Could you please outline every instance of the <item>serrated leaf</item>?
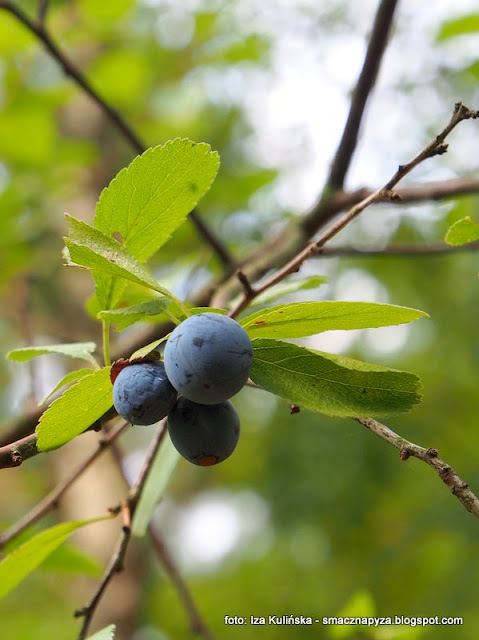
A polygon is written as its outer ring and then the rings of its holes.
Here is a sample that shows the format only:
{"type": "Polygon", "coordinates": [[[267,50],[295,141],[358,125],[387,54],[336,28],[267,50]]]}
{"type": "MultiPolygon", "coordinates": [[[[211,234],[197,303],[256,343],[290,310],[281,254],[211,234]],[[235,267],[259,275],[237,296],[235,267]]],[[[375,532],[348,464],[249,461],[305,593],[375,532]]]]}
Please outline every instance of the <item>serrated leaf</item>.
{"type": "Polygon", "coordinates": [[[39,403],[39,406],[43,404],[57,391],[62,387],[77,381],[82,378],[92,373],[92,369],[77,369],[79,370],[72,371],[66,374],[57,384],[39,403]]]}
{"type": "Polygon", "coordinates": [[[107,411],[113,405],[112,388],[110,377],[110,367],[105,367],[86,376],[65,391],[61,397],[54,401],[42,415],[36,430],[37,438],[37,446],[40,451],[46,451],[60,447],[87,429],[107,411]]]}
{"type": "Polygon", "coordinates": [[[167,432],[164,437],[163,441],[150,471],[137,508],[135,514],[132,526],[133,535],[140,537],[144,536],[147,530],[150,519],[156,506],[165,492],[169,481],[174,471],[180,456],[174,447],[167,432]]]}
{"type": "Polygon", "coordinates": [[[148,149],[142,155],[137,157],[115,177],[108,187],[101,193],[95,216],[95,227],[107,235],[120,234],[124,245],[140,262],[144,262],[168,240],[174,230],[180,226],[188,214],[211,186],[219,167],[219,157],[206,143],[196,143],[186,139],[175,139],[163,145],[148,149]]]}
{"type": "Polygon", "coordinates": [[[171,300],[163,296],[137,305],[113,310],[103,310],[98,313],[98,317],[116,325],[116,330],[120,331],[137,322],[153,319],[158,316],[162,319],[166,319],[162,312],[170,305],[171,300]]]}
{"type": "Polygon", "coordinates": [[[0,598],[5,596],[36,568],[76,530],[82,527],[112,517],[108,515],[93,519],[59,524],[36,535],[7,555],[0,563],[0,598]]]}
{"type": "Polygon", "coordinates": [[[251,379],[261,387],[302,407],[332,416],[353,417],[381,416],[408,411],[420,401],[419,389],[420,383],[419,378],[412,374],[358,361],[344,356],[333,355],[315,351],[293,344],[267,338],[253,340],[253,350],[254,356],[251,379]]]}
{"type": "Polygon", "coordinates": [[[99,365],[91,354],[96,350],[96,344],[92,342],[78,343],[61,344],[41,346],[32,346],[15,349],[8,352],[6,356],[8,359],[16,361],[27,361],[35,357],[46,354],[59,354],[68,356],[74,358],[86,360],[97,367],[99,365]]]}
{"type": "MultiPolygon", "coordinates": [[[[66,255],[67,261],[87,268],[95,272],[103,273],[131,281],[158,292],[172,300],[176,300],[173,294],[159,284],[138,261],[120,243],[87,224],[74,218],[67,214],[66,218],[70,233],[70,237],[64,239],[68,251],[66,255]]],[[[114,289],[108,288],[104,290],[97,289],[97,295],[101,305],[106,309],[110,309],[116,301],[116,297],[113,293],[114,289]]]]}
{"type": "Polygon", "coordinates": [[[260,337],[295,338],[308,336],[331,330],[347,330],[379,327],[399,324],[413,321],[421,317],[427,317],[426,312],[399,306],[375,303],[357,302],[321,301],[317,302],[302,302],[276,306],[251,314],[239,322],[252,338],[260,337]]]}
{"type": "Polygon", "coordinates": [[[114,640],[115,634],[116,626],[112,624],[97,632],[93,635],[88,637],[87,640],[114,640]]]}
{"type": "Polygon", "coordinates": [[[440,42],[448,39],[467,34],[476,33],[479,31],[479,13],[472,13],[474,14],[464,15],[447,21],[443,23],[438,33],[437,38],[440,42]]]}
{"type": "Polygon", "coordinates": [[[479,239],[479,224],[472,220],[470,216],[464,218],[455,222],[449,229],[445,237],[445,241],[452,246],[458,246],[473,242],[479,239]]]}

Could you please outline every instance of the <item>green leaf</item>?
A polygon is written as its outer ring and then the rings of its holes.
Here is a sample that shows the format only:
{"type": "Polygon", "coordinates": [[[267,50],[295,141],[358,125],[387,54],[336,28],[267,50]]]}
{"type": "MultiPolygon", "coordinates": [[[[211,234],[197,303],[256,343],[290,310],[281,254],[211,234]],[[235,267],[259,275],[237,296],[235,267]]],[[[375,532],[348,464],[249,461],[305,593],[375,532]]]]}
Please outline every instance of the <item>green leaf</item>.
{"type": "Polygon", "coordinates": [[[57,391],[62,387],[77,381],[82,378],[92,373],[92,369],[79,369],[68,373],[59,381],[52,391],[51,391],[39,402],[39,406],[43,404],[57,391]]]}
{"type": "Polygon", "coordinates": [[[6,556],[0,564],[0,598],[5,596],[36,568],[76,530],[82,527],[112,517],[109,515],[94,519],[63,523],[50,528],[39,533],[6,556]]]}
{"type": "Polygon", "coordinates": [[[85,360],[91,363],[96,367],[99,365],[91,354],[96,350],[96,344],[92,342],[81,343],[61,344],[42,346],[32,346],[10,350],[5,356],[11,360],[22,362],[29,360],[40,355],[56,353],[79,359],[85,360]]]}
{"type": "Polygon", "coordinates": [[[60,447],[87,429],[107,411],[113,405],[112,388],[110,377],[110,367],[105,367],[86,376],[65,391],[61,397],[54,401],[42,415],[36,430],[37,438],[37,446],[40,451],[46,451],[60,447]]]}
{"type": "Polygon", "coordinates": [[[88,636],[87,640],[114,640],[115,634],[116,626],[112,624],[99,631],[92,636],[88,636]]]}
{"type": "Polygon", "coordinates": [[[170,480],[180,456],[174,447],[167,432],[160,447],[159,451],[154,461],[148,477],[137,508],[135,514],[132,526],[133,535],[140,537],[145,535],[150,520],[154,510],[164,493],[170,480]]]}
{"type": "Polygon", "coordinates": [[[240,323],[252,338],[258,337],[295,338],[313,335],[324,331],[341,329],[345,330],[380,327],[410,322],[420,317],[428,316],[425,312],[404,307],[377,303],[328,301],[294,303],[273,307],[259,311],[244,318],[240,323]]]}
{"type": "Polygon", "coordinates": [[[134,352],[129,358],[132,359],[142,358],[148,355],[152,352],[162,343],[166,341],[169,337],[171,332],[161,338],[154,341],[142,347],[134,352]]]}
{"type": "Polygon", "coordinates": [[[88,636],[87,640],[113,640],[115,636],[115,632],[116,626],[112,624],[99,631],[92,636],[88,636]]]}
{"type": "Polygon", "coordinates": [[[219,167],[219,156],[206,144],[193,142],[187,139],[175,139],[163,145],[148,149],[140,156],[136,157],[128,167],[122,170],[102,193],[98,202],[95,219],[95,227],[109,236],[118,233],[129,252],[141,262],[145,261],[164,244],[182,223],[187,215],[211,186],[219,167]]]}
{"type": "Polygon", "coordinates": [[[42,565],[42,570],[53,571],[60,573],[73,573],[97,577],[101,576],[103,572],[103,568],[101,564],[95,557],[87,554],[71,544],[67,543],[57,549],[46,559],[42,565]]]}
{"type": "MultiPolygon", "coordinates": [[[[175,296],[156,281],[148,272],[120,243],[87,224],[66,214],[67,223],[70,231],[70,238],[65,238],[65,242],[68,252],[66,256],[68,262],[83,266],[96,272],[103,273],[131,281],[158,292],[172,300],[176,300],[175,296]]],[[[104,308],[109,309],[116,301],[111,288],[101,289],[97,293],[100,303],[104,308]]]]}
{"type": "Polygon", "coordinates": [[[449,228],[445,237],[445,241],[452,246],[458,246],[473,242],[479,239],[479,224],[474,221],[469,216],[457,221],[449,228]]]}
{"type": "Polygon", "coordinates": [[[254,339],[253,344],[254,361],[250,378],[261,387],[302,407],[333,416],[366,417],[372,415],[380,416],[408,411],[420,401],[419,389],[420,383],[419,378],[415,375],[339,356],[313,351],[297,345],[271,339],[254,339]]]}
{"type": "Polygon", "coordinates": [[[459,36],[467,34],[475,33],[479,31],[479,13],[472,14],[466,15],[444,22],[442,25],[437,36],[438,41],[442,41],[459,36]]]}
{"type": "Polygon", "coordinates": [[[165,297],[159,297],[154,299],[134,306],[111,310],[103,310],[98,313],[98,317],[116,325],[116,330],[120,331],[139,321],[151,320],[160,317],[163,321],[165,318],[163,312],[170,304],[171,300],[165,297]]]}

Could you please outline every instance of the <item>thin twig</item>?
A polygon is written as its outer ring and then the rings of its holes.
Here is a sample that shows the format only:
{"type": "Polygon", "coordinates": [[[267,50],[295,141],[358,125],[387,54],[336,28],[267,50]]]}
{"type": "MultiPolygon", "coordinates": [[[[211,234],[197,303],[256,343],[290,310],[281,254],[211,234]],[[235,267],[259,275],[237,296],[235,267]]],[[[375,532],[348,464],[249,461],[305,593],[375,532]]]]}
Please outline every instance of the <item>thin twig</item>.
{"type": "Polygon", "coordinates": [[[47,495],[29,512],[7,530],[0,534],[0,549],[26,529],[46,515],[50,511],[57,507],[60,499],[70,487],[91,465],[125,430],[130,425],[126,421],[122,423],[108,432],[99,440],[97,449],[88,456],[77,469],[75,469],[72,473],[47,495]]]}
{"type": "Polygon", "coordinates": [[[325,247],[321,253],[321,257],[417,257],[427,257],[431,256],[452,254],[479,250],[479,241],[475,241],[461,246],[452,246],[442,243],[412,246],[406,245],[391,245],[387,247],[378,248],[370,247],[359,248],[355,247],[325,247]]]}
{"type": "Polygon", "coordinates": [[[325,190],[330,193],[342,188],[356,147],[362,120],[367,102],[375,83],[387,44],[398,0],[381,0],[376,13],[364,61],[355,87],[353,91],[348,115],[343,134],[332,162],[325,190]]]}
{"type": "MultiPolygon", "coordinates": [[[[130,145],[136,153],[142,154],[147,148],[138,135],[128,123],[118,110],[114,109],[93,87],[82,72],[56,44],[47,30],[43,22],[35,22],[14,3],[7,0],[0,0],[0,9],[4,9],[18,20],[41,41],[44,47],[63,69],[64,73],[68,76],[87,94],[130,145]]],[[[190,217],[199,233],[214,251],[229,273],[233,271],[234,260],[228,250],[201,217],[197,209],[190,213],[190,217]]]]}
{"type": "Polygon", "coordinates": [[[37,14],[38,18],[38,24],[40,28],[44,28],[45,26],[46,19],[49,6],[49,0],[38,0],[37,14]]]}
{"type": "Polygon", "coordinates": [[[400,165],[397,170],[384,186],[378,189],[353,207],[337,220],[330,225],[317,239],[309,244],[287,263],[259,285],[255,286],[251,293],[244,292],[243,297],[234,309],[230,311],[229,315],[234,318],[249,305],[252,300],[265,291],[280,282],[289,275],[299,270],[303,263],[314,255],[321,253],[323,247],[344,228],[371,204],[390,200],[395,201],[400,198],[393,190],[400,180],[408,174],[423,161],[436,155],[441,155],[447,151],[446,137],[461,121],[469,119],[475,119],[479,117],[479,111],[470,110],[461,103],[456,103],[450,121],[446,126],[425,148],[406,164],[400,165]]]}
{"type": "Polygon", "coordinates": [[[148,528],[148,532],[154,548],[178,595],[182,602],[190,620],[191,628],[192,632],[199,635],[206,640],[214,640],[211,632],[202,619],[191,593],[186,582],[179,571],[159,531],[150,524],[148,528]]]}
{"type": "Polygon", "coordinates": [[[389,428],[376,420],[372,418],[353,418],[374,433],[382,439],[390,443],[400,451],[400,460],[406,460],[410,457],[415,457],[425,462],[434,469],[441,479],[450,489],[452,493],[463,505],[466,509],[476,517],[479,518],[479,498],[469,489],[469,485],[460,478],[451,466],[439,457],[436,449],[432,448],[425,448],[411,442],[397,434],[389,428]]]}
{"type": "Polygon", "coordinates": [[[87,636],[93,617],[102,597],[114,575],[122,571],[124,567],[124,561],[129,543],[131,539],[131,522],[150,472],[152,464],[166,433],[166,418],[160,424],[148,451],[139,474],[125,501],[121,506],[123,517],[123,523],[122,532],[101,582],[88,605],[74,612],[75,617],[83,617],[83,623],[77,640],[84,640],[87,636]]]}

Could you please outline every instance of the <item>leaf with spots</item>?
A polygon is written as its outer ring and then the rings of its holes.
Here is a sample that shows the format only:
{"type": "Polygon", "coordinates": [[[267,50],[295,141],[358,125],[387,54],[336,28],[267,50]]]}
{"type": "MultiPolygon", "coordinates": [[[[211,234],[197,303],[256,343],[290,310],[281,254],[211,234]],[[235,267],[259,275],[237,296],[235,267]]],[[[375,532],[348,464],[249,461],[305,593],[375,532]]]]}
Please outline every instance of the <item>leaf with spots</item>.
{"type": "Polygon", "coordinates": [[[392,305],[366,302],[338,301],[321,301],[317,302],[303,302],[287,304],[268,308],[252,314],[240,321],[243,327],[252,338],[260,337],[291,338],[305,337],[329,330],[347,330],[388,326],[410,322],[422,317],[428,317],[425,312],[410,308],[392,305]]]}
{"type": "Polygon", "coordinates": [[[418,377],[412,374],[395,370],[345,357],[318,352],[293,344],[267,338],[261,339],[252,340],[254,357],[251,379],[261,387],[299,406],[332,416],[350,417],[383,416],[407,411],[420,401],[420,382],[418,377]]]}

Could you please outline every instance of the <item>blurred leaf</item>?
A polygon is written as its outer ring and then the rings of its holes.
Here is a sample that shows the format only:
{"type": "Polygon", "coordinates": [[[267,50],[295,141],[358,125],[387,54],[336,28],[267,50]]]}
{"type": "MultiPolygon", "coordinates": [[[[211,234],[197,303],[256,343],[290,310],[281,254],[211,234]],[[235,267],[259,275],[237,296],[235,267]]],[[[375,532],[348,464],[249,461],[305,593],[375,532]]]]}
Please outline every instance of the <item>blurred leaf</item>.
{"type": "Polygon", "coordinates": [[[12,52],[18,52],[32,44],[36,44],[36,37],[26,28],[12,15],[4,11],[0,11],[0,53],[4,54],[12,52]]]}
{"type": "Polygon", "coordinates": [[[134,306],[112,310],[103,310],[98,313],[98,317],[116,325],[116,330],[120,331],[139,321],[151,320],[158,317],[165,319],[163,312],[171,302],[167,297],[159,297],[152,300],[134,306]]]}
{"type": "Polygon", "coordinates": [[[110,625],[99,631],[92,636],[88,636],[87,640],[113,640],[115,636],[115,632],[116,626],[114,625],[110,625]]]}
{"type": "Polygon", "coordinates": [[[41,532],[13,551],[0,562],[0,599],[7,594],[32,572],[58,547],[76,530],[82,527],[112,517],[108,515],[93,519],[59,524],[41,532]]]}
{"type": "Polygon", "coordinates": [[[458,246],[473,242],[479,239],[479,224],[474,221],[468,216],[454,223],[447,232],[445,239],[447,243],[454,246],[458,246]]]}
{"type": "Polygon", "coordinates": [[[257,34],[252,34],[236,41],[230,44],[226,47],[218,46],[214,39],[212,46],[208,46],[200,57],[199,61],[203,64],[213,63],[220,64],[235,64],[243,62],[248,62],[257,63],[262,61],[270,46],[268,41],[263,37],[257,34]]]}
{"type": "Polygon", "coordinates": [[[40,451],[46,451],[60,447],[87,429],[107,411],[113,405],[112,390],[109,367],[105,367],[84,377],[78,382],[66,390],[60,398],[56,399],[42,415],[36,430],[37,436],[37,446],[40,451]]]}
{"type": "Polygon", "coordinates": [[[462,35],[467,34],[475,33],[479,31],[479,13],[474,13],[472,14],[466,15],[450,20],[444,22],[441,27],[437,36],[438,41],[442,41],[462,35]]]}
{"type": "MultiPolygon", "coordinates": [[[[248,308],[249,309],[259,306],[264,306],[275,300],[297,292],[301,290],[306,290],[316,288],[327,281],[326,276],[311,276],[304,279],[288,280],[272,287],[256,298],[253,301],[248,308]]],[[[240,300],[243,295],[240,295],[231,302],[231,306],[234,307],[240,300]]]]}
{"type": "Polygon", "coordinates": [[[300,302],[277,306],[259,311],[248,316],[240,322],[251,337],[295,338],[313,335],[327,330],[347,330],[387,326],[410,322],[421,317],[427,317],[426,312],[399,306],[375,303],[331,301],[320,301],[318,302],[300,302]]]}
{"type": "Polygon", "coordinates": [[[73,358],[85,360],[91,363],[96,367],[99,365],[91,354],[96,350],[96,344],[92,342],[74,343],[51,345],[41,346],[32,346],[14,349],[7,353],[6,357],[11,360],[20,362],[27,361],[35,357],[46,354],[52,354],[52,353],[65,355],[73,358]]]}
{"type": "Polygon", "coordinates": [[[253,339],[253,350],[254,356],[251,379],[261,387],[302,407],[333,416],[350,417],[366,417],[372,415],[380,416],[408,411],[420,401],[419,389],[420,383],[419,378],[412,374],[354,360],[350,358],[315,351],[293,344],[271,339],[253,339]]]}
{"type": "MultiPolygon", "coordinates": [[[[171,293],[160,285],[134,257],[120,243],[87,224],[74,218],[67,213],[66,217],[70,232],[70,238],[65,238],[65,244],[67,248],[66,258],[68,262],[83,266],[96,272],[108,274],[131,281],[154,290],[172,299],[176,299],[171,293]]],[[[106,282],[107,289],[103,291],[101,282],[97,289],[97,295],[100,302],[107,310],[116,301],[110,297],[114,295],[106,282]]]]}
{"type": "Polygon", "coordinates": [[[98,2],[98,0],[78,0],[78,8],[85,17],[90,17],[98,20],[102,22],[109,22],[117,19],[123,16],[134,4],[134,0],[116,0],[113,2],[98,2]]]}
{"type": "Polygon", "coordinates": [[[61,380],[57,384],[39,403],[39,406],[43,404],[57,391],[62,387],[77,381],[82,378],[92,373],[92,369],[79,369],[70,372],[63,376],[61,380]]]}
{"type": "MultiPolygon", "coordinates": [[[[337,613],[335,617],[346,618],[362,618],[366,619],[374,617],[376,608],[373,598],[370,592],[365,590],[360,590],[355,592],[341,610],[337,613]]],[[[339,625],[328,626],[329,635],[333,638],[346,638],[356,633],[355,628],[350,625],[345,624],[339,625]]]]}
{"type": "Polygon", "coordinates": [[[9,161],[28,166],[38,167],[49,165],[55,150],[56,131],[54,121],[47,110],[40,108],[38,104],[17,106],[0,114],[0,156],[7,157],[9,161]],[[18,142],[23,140],[26,132],[28,132],[28,143],[18,142]]]}
{"type": "Polygon", "coordinates": [[[167,432],[164,437],[158,453],[154,461],[152,466],[137,508],[135,514],[132,526],[133,535],[141,537],[145,535],[151,517],[156,506],[162,497],[167,487],[180,456],[174,447],[167,432]]]}
{"type": "Polygon", "coordinates": [[[102,576],[103,568],[100,562],[94,557],[85,553],[76,547],[67,543],[58,548],[46,559],[42,565],[42,570],[70,573],[76,573],[95,577],[102,576]]]}
{"type": "Polygon", "coordinates": [[[96,210],[95,227],[107,235],[120,234],[124,245],[132,255],[143,263],[168,240],[175,229],[182,224],[188,214],[211,186],[219,167],[219,158],[217,152],[212,152],[209,145],[202,143],[195,143],[187,139],[175,139],[162,146],[148,149],[140,156],[136,157],[130,165],[122,170],[102,192],[96,210]]]}

